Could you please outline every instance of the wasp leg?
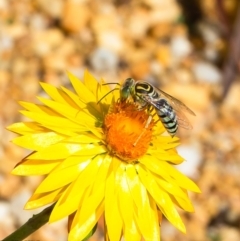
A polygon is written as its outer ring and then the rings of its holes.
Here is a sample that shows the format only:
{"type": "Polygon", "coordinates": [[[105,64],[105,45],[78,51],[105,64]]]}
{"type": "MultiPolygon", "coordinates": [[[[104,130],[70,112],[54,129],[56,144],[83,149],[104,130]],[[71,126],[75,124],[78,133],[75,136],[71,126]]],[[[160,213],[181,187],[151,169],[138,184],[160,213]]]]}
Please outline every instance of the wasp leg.
{"type": "Polygon", "coordinates": [[[145,106],[139,105],[137,106],[136,106],[138,111],[141,111],[146,109],[147,108],[146,104],[145,106]]]}
{"type": "Polygon", "coordinates": [[[145,123],[144,129],[138,137],[136,141],[134,142],[133,146],[136,146],[138,142],[146,130],[149,126],[149,124],[150,124],[152,120],[152,116],[150,115],[147,120],[146,125],[145,123]]]}
{"type": "MultiPolygon", "coordinates": [[[[151,114],[152,118],[157,115],[158,115],[156,111],[155,112],[153,111],[156,109],[152,106],[149,106],[148,108],[148,112],[150,116],[151,114]],[[153,114],[152,115],[153,112],[155,113],[153,114]]],[[[157,124],[158,121],[160,121],[159,117],[154,123],[157,124]]]]}

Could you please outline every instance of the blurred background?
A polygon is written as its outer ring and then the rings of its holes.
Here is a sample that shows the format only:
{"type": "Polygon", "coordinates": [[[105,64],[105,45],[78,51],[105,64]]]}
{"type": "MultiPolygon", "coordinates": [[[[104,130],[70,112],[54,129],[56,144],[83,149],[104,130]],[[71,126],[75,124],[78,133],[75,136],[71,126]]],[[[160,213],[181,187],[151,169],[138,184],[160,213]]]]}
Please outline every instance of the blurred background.
{"type": "MultiPolygon", "coordinates": [[[[88,69],[97,79],[103,78],[108,82],[117,82],[129,77],[150,82],[182,101],[196,113],[196,117],[188,116],[194,130],[180,130],[178,134],[182,141],[178,151],[187,160],[178,168],[196,182],[202,190],[202,194],[190,194],[195,207],[195,213],[188,214],[180,211],[187,229],[187,234],[181,233],[164,219],[161,228],[161,241],[240,241],[240,109],[239,105],[240,87],[239,77],[240,59],[240,4],[238,0],[67,0],[0,0],[0,178],[0,241],[28,220],[34,214],[42,210],[24,211],[23,206],[43,177],[19,177],[9,174],[14,166],[29,152],[9,142],[15,135],[5,130],[5,127],[20,120],[18,100],[36,102],[36,95],[43,94],[38,81],[42,81],[58,86],[62,85],[70,87],[66,74],[67,70],[82,78],[84,70],[88,69]]],[[[66,219],[50,225],[46,225],[30,236],[26,240],[53,241],[67,241],[66,219]]],[[[90,240],[95,241],[102,240],[102,222],[99,229],[90,240]]]]}

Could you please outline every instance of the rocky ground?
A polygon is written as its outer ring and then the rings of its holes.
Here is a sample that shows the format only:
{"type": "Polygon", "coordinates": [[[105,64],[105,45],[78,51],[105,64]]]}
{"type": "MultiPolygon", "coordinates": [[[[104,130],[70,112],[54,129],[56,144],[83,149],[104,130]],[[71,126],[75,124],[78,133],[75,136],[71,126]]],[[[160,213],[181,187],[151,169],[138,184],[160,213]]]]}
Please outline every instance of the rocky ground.
{"type": "MultiPolygon", "coordinates": [[[[166,221],[162,222],[161,235],[163,241],[240,241],[240,116],[239,99],[240,87],[239,76],[235,76],[234,81],[226,97],[220,101],[221,94],[224,89],[223,66],[229,49],[226,26],[219,16],[213,0],[201,1],[202,17],[194,24],[195,32],[187,22],[187,14],[175,0],[132,0],[128,1],[122,0],[50,0],[0,0],[0,137],[0,198],[0,240],[24,223],[36,212],[23,211],[24,204],[43,177],[17,177],[10,174],[14,166],[26,155],[27,151],[14,145],[9,141],[16,135],[6,131],[5,127],[20,120],[18,100],[36,102],[36,95],[42,94],[38,81],[43,81],[57,86],[61,85],[70,86],[65,71],[69,71],[81,78],[86,67],[98,80],[102,77],[109,82],[115,82],[130,77],[148,81],[181,100],[189,106],[196,113],[196,117],[188,116],[193,127],[192,131],[180,130],[179,135],[183,144],[178,148],[179,152],[187,161],[178,168],[197,182],[203,194],[191,195],[196,211],[192,214],[181,213],[187,228],[187,234],[182,234],[166,221]]],[[[46,225],[26,240],[55,241],[66,241],[66,220],[54,224],[46,225]]],[[[230,16],[234,16],[238,1],[222,1],[230,16]]],[[[101,229],[89,240],[93,241],[102,240],[101,229]]]]}

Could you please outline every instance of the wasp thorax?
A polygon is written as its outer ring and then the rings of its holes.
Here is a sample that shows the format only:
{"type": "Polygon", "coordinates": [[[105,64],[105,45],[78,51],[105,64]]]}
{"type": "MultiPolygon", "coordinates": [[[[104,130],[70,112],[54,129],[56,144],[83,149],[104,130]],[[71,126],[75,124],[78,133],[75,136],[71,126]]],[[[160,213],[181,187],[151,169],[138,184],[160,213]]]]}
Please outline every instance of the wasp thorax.
{"type": "Polygon", "coordinates": [[[152,136],[152,131],[154,124],[152,118],[146,111],[142,110],[141,111],[137,110],[135,105],[131,103],[121,102],[117,102],[113,108],[112,112],[106,115],[104,122],[104,131],[106,138],[106,144],[111,154],[118,156],[121,159],[128,162],[135,162],[138,158],[142,156],[147,152],[152,136]]]}

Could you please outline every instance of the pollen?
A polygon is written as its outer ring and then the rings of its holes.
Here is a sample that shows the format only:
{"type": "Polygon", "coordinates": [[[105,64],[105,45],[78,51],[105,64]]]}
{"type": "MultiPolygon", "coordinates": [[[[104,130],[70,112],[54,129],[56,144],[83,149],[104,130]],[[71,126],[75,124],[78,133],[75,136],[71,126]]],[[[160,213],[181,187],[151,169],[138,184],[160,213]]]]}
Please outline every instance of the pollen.
{"type": "Polygon", "coordinates": [[[111,111],[105,116],[104,125],[104,131],[105,133],[107,146],[111,154],[117,156],[124,161],[130,163],[137,162],[138,159],[146,153],[150,144],[152,137],[152,133],[154,125],[154,122],[151,115],[145,110],[138,110],[133,103],[123,102],[117,102],[113,107],[111,111]]]}

